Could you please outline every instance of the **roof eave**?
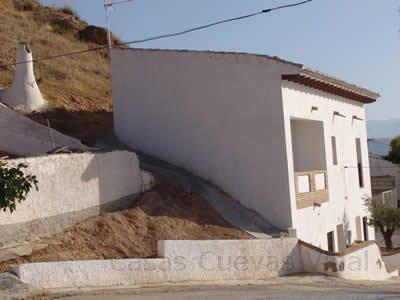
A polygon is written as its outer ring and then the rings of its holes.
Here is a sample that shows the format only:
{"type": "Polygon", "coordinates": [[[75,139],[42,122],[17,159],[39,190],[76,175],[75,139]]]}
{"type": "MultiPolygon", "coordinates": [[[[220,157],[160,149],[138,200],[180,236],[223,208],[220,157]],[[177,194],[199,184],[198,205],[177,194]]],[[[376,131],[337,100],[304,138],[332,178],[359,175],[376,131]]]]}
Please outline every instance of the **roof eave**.
{"type": "Polygon", "coordinates": [[[309,68],[303,66],[299,74],[287,74],[282,76],[282,79],[293,82],[339,96],[366,104],[372,103],[376,101],[380,96],[379,94],[369,90],[347,82],[343,80],[334,77],[309,68]]]}

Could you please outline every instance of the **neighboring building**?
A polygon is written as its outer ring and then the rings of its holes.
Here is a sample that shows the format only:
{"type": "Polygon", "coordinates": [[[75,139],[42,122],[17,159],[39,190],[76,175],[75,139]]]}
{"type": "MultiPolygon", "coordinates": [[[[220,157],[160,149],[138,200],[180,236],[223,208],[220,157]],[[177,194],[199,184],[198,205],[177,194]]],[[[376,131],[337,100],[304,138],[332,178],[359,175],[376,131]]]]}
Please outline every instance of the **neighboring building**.
{"type": "Polygon", "coordinates": [[[395,208],[397,207],[396,190],[396,178],[393,176],[387,175],[385,176],[371,176],[371,181],[372,197],[374,200],[378,200],[382,202],[385,206],[395,208]]]}
{"type": "MultiPolygon", "coordinates": [[[[394,189],[393,187],[394,199],[398,202],[400,202],[400,166],[392,163],[392,162],[385,160],[380,157],[376,155],[370,154],[369,157],[370,172],[372,177],[389,177],[394,178],[394,189]]],[[[374,189],[373,185],[372,187],[373,191],[374,189]]]]}
{"type": "Polygon", "coordinates": [[[296,230],[298,238],[324,249],[340,251],[355,240],[374,239],[374,229],[367,226],[367,214],[363,201],[363,197],[371,197],[371,193],[366,130],[365,104],[374,102],[380,95],[308,68],[302,65],[263,55],[193,51],[130,49],[112,49],[112,69],[115,127],[116,134],[124,142],[132,147],[180,166],[215,183],[247,207],[253,209],[279,228],[296,230]]]}

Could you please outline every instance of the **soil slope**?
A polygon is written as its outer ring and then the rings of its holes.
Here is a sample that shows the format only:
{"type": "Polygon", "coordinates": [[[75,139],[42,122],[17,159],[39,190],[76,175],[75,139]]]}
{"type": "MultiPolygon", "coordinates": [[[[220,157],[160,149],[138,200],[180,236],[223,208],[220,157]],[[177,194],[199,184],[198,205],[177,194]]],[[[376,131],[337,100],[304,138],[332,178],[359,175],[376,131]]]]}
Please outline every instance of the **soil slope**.
{"type": "Polygon", "coordinates": [[[233,227],[222,218],[207,202],[204,198],[164,179],[158,179],[156,186],[153,190],[142,195],[133,208],[119,212],[102,214],[102,215],[90,218],[51,238],[42,242],[50,245],[45,249],[35,252],[30,256],[0,264],[0,272],[10,270],[11,267],[24,262],[35,262],[69,260],[83,260],[121,258],[148,258],[157,256],[156,247],[157,240],[169,239],[174,240],[188,239],[192,240],[215,239],[244,239],[253,238],[249,234],[233,227]]]}
{"type": "MultiPolygon", "coordinates": [[[[109,73],[109,58],[106,50],[42,61],[34,64],[34,70],[38,84],[50,106],[49,111],[42,113],[33,114],[34,119],[44,122],[49,117],[52,126],[64,133],[80,138],[89,143],[93,141],[95,135],[99,132],[110,129],[112,125],[112,114],[111,85],[109,73]]],[[[39,58],[96,47],[104,43],[105,29],[89,30],[94,26],[90,26],[84,21],[71,9],[67,7],[60,8],[41,6],[37,0],[0,0],[0,38],[1,42],[0,57],[0,66],[15,62],[16,50],[21,42],[28,42],[33,52],[34,58],[39,58]]],[[[14,75],[15,66],[0,67],[0,87],[6,87],[11,83],[14,75]]]]}

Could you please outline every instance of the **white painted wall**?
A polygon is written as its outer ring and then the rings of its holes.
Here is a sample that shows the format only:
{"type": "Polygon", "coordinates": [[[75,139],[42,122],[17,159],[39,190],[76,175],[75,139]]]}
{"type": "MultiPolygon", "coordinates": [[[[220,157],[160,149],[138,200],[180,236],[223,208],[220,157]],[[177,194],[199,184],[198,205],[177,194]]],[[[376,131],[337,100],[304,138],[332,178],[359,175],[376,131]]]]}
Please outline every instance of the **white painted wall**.
{"type": "Polygon", "coordinates": [[[123,151],[115,151],[117,152],[99,153],[65,154],[10,160],[6,162],[11,166],[21,163],[27,164],[26,174],[36,175],[39,182],[39,191],[32,190],[25,201],[18,205],[16,210],[12,215],[8,212],[0,212],[0,226],[28,222],[65,214],[72,214],[88,208],[95,207],[132,195],[140,193],[141,189],[141,175],[139,167],[139,162],[135,153],[123,151]]]}
{"type": "MultiPolygon", "coordinates": [[[[0,150],[11,154],[15,154],[23,156],[31,156],[44,154],[53,149],[48,127],[42,125],[7,107],[0,103],[0,150]]],[[[87,149],[79,140],[62,134],[54,130],[51,130],[56,147],[59,146],[67,147],[75,149],[87,149]]]]}
{"type": "Polygon", "coordinates": [[[396,178],[396,200],[400,200],[400,166],[397,165],[378,157],[374,156],[375,155],[370,155],[369,158],[369,163],[371,176],[383,176],[388,175],[392,176],[396,178]]]}
{"type": "Polygon", "coordinates": [[[309,247],[300,244],[300,255],[302,259],[303,267],[304,272],[311,273],[317,273],[352,280],[386,280],[399,274],[397,270],[390,273],[387,272],[385,264],[383,260],[378,246],[375,243],[342,256],[337,256],[327,255],[309,247]],[[336,270],[332,269],[332,265],[336,265],[336,270]]]}
{"type": "MultiPolygon", "coordinates": [[[[363,197],[371,196],[370,178],[369,169],[364,167],[364,188],[359,187],[357,168],[356,144],[354,139],[361,138],[363,166],[369,166],[364,106],[360,102],[355,102],[296,84],[283,81],[282,86],[285,126],[288,156],[288,166],[291,204],[293,219],[293,227],[297,229],[298,238],[327,250],[327,239],[326,234],[330,231],[335,231],[336,250],[338,249],[337,240],[336,225],[343,223],[352,231],[352,240],[356,239],[356,231],[355,218],[359,216],[363,217],[368,214],[363,204],[363,197]],[[319,207],[311,207],[297,210],[295,202],[294,168],[292,152],[291,122],[292,118],[321,121],[323,125],[330,201],[319,207]],[[332,153],[331,136],[336,136],[338,159],[338,165],[334,166],[332,153]],[[333,116],[335,110],[346,116],[345,118],[333,116]],[[365,121],[353,120],[353,115],[363,119],[365,121]],[[318,107],[317,111],[312,111],[312,106],[318,107]],[[345,169],[345,165],[351,168],[345,169]]],[[[369,227],[369,239],[374,240],[374,230],[369,227]]]]}
{"type": "Polygon", "coordinates": [[[83,261],[50,262],[23,264],[13,270],[22,281],[36,287],[51,289],[68,288],[80,288],[122,286],[158,286],[166,284],[183,283],[202,284],[236,282],[254,282],[260,280],[299,273],[317,273],[354,280],[385,280],[393,276],[399,275],[397,271],[389,274],[386,270],[378,249],[376,245],[371,245],[341,257],[335,256],[328,256],[314,249],[300,245],[296,238],[275,239],[261,240],[163,241],[158,241],[158,253],[161,258],[147,259],[127,259],[83,261]],[[335,272],[325,269],[325,262],[331,262],[337,265],[344,261],[343,270],[335,272]]]}
{"type": "Polygon", "coordinates": [[[17,51],[16,60],[18,62],[26,62],[28,63],[17,64],[13,82],[8,88],[0,91],[0,100],[12,108],[24,111],[30,111],[42,109],[47,105],[43,98],[35,79],[33,67],[33,58],[32,53],[27,44],[21,44],[17,51]]]}
{"type": "Polygon", "coordinates": [[[197,282],[209,283],[233,281],[255,281],[300,272],[302,267],[297,244],[297,239],[287,238],[283,239],[253,240],[179,241],[160,241],[158,245],[160,259],[130,259],[44,263],[23,264],[16,268],[15,272],[22,281],[37,287],[48,288],[74,288],[91,287],[161,285],[168,283],[197,282]]]}
{"type": "Polygon", "coordinates": [[[115,129],[117,136],[125,143],[132,147],[187,169],[196,174],[213,182],[248,207],[255,210],[278,227],[286,228],[292,226],[289,196],[286,152],[281,89],[281,73],[294,73],[300,69],[298,65],[284,63],[262,56],[239,54],[158,50],[112,49],[112,69],[115,129]]]}

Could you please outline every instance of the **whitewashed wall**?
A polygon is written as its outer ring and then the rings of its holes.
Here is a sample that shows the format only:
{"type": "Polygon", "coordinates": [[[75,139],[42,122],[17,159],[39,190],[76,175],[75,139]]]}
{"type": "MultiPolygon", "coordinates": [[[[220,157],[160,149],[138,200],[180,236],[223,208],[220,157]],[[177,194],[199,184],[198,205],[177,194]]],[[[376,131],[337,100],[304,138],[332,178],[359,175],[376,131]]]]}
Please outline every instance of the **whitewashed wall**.
{"type": "Polygon", "coordinates": [[[196,174],[213,182],[248,207],[255,210],[278,227],[287,228],[292,225],[289,195],[286,152],[281,89],[281,73],[294,73],[300,69],[298,65],[282,62],[262,56],[239,54],[156,50],[112,49],[112,67],[115,131],[118,137],[129,146],[183,167],[196,174]]]}
{"type": "Polygon", "coordinates": [[[13,160],[7,161],[10,166],[22,163],[28,165],[25,174],[36,175],[39,182],[39,191],[32,190],[25,201],[17,205],[16,211],[12,214],[8,212],[0,212],[0,243],[8,243],[4,239],[12,239],[29,238],[32,231],[38,230],[37,235],[50,235],[55,231],[64,229],[73,223],[94,214],[98,213],[102,207],[120,201],[134,202],[134,196],[141,192],[141,175],[139,167],[139,162],[135,153],[123,151],[100,153],[64,154],[13,160]],[[12,232],[15,236],[10,237],[12,232]]]}
{"type": "Polygon", "coordinates": [[[158,253],[160,258],[146,259],[126,259],[32,263],[19,265],[14,271],[22,281],[36,287],[52,289],[67,288],[110,287],[132,286],[136,287],[168,285],[175,283],[210,284],[239,281],[253,283],[260,280],[299,273],[314,273],[354,280],[385,280],[398,275],[398,271],[387,272],[376,245],[370,245],[343,256],[328,256],[315,249],[303,246],[294,238],[283,238],[279,239],[255,240],[159,241],[158,246],[158,253]],[[331,267],[336,267],[338,271],[332,271],[331,267]],[[343,265],[343,270],[338,269],[343,265]]]}
{"type": "Polygon", "coordinates": [[[253,240],[176,241],[158,241],[159,258],[153,259],[128,259],[89,261],[42,263],[24,264],[16,268],[15,272],[22,281],[37,287],[48,288],[77,288],[90,287],[158,285],[184,282],[209,283],[233,281],[256,281],[301,272],[302,266],[296,239],[290,238],[283,239],[253,240]]]}
{"type": "MultiPolygon", "coordinates": [[[[356,240],[356,229],[355,220],[357,216],[363,217],[367,215],[363,198],[371,196],[370,175],[368,168],[364,168],[364,188],[359,188],[355,138],[361,138],[363,166],[369,167],[365,116],[365,112],[363,104],[289,82],[283,82],[282,86],[284,107],[285,127],[288,155],[290,195],[293,218],[293,227],[297,229],[298,238],[327,250],[327,233],[333,230],[335,235],[336,249],[338,251],[336,225],[344,223],[346,228],[352,231],[352,240],[356,240]],[[329,201],[320,207],[311,207],[298,210],[296,204],[294,173],[294,165],[292,153],[291,118],[305,119],[323,122],[327,170],[328,171],[329,201]],[[333,165],[333,159],[331,141],[331,136],[336,136],[338,165],[333,165]],[[333,116],[335,111],[345,115],[345,117],[333,116]],[[353,120],[354,115],[364,120],[353,120]],[[312,110],[312,106],[316,106],[319,110],[312,110]]],[[[373,228],[369,228],[369,237],[372,241],[375,237],[373,228]]],[[[313,143],[309,142],[309,147],[314,147],[313,143]]]]}
{"type": "Polygon", "coordinates": [[[381,255],[379,248],[374,242],[369,245],[343,255],[329,255],[322,253],[322,252],[302,244],[299,245],[300,256],[303,263],[303,271],[307,273],[317,273],[352,280],[385,280],[398,275],[398,270],[394,270],[390,272],[387,271],[385,263],[381,255]]]}

